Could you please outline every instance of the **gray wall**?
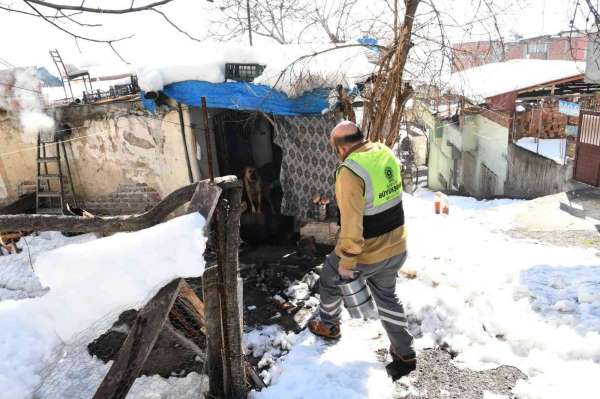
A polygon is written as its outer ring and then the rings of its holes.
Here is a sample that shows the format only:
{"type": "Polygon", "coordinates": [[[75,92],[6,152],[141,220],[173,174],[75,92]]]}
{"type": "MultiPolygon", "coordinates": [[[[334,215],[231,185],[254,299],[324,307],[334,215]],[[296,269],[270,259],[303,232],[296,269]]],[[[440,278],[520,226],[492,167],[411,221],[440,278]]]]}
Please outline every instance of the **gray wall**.
{"type": "Polygon", "coordinates": [[[573,164],[572,160],[568,160],[566,165],[561,165],[551,160],[517,146],[513,144],[509,144],[508,151],[508,174],[505,186],[505,195],[509,197],[528,199],[554,194],[572,189],[574,185],[572,181],[573,171],[573,164]]]}

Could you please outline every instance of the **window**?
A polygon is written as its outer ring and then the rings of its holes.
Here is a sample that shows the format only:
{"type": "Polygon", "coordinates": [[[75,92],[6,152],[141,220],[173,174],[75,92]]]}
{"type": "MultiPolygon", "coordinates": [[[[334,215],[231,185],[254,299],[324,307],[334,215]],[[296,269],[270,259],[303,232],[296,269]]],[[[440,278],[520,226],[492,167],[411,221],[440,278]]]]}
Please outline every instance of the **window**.
{"type": "Polygon", "coordinates": [[[546,53],[548,52],[548,47],[549,47],[547,42],[531,42],[527,44],[527,52],[530,54],[535,53],[533,54],[546,53]]]}

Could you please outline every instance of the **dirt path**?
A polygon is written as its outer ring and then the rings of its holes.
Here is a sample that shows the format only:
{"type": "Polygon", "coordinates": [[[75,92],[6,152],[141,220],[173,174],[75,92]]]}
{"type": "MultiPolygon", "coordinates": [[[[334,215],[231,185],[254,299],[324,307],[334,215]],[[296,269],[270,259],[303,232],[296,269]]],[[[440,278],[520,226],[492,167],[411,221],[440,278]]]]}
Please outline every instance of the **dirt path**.
{"type": "Polygon", "coordinates": [[[533,230],[520,229],[508,230],[509,236],[519,239],[531,239],[546,244],[563,247],[566,246],[570,247],[591,248],[595,248],[600,251],[600,235],[597,231],[585,230],[559,230],[555,231],[541,230],[537,231],[533,230]]]}
{"type": "Polygon", "coordinates": [[[600,250],[600,189],[587,189],[575,192],[561,193],[532,200],[519,205],[521,209],[515,214],[514,221],[520,227],[507,231],[511,237],[519,239],[530,239],[555,246],[566,247],[595,248],[600,250]]]}
{"type": "Polygon", "coordinates": [[[450,398],[463,399],[482,399],[485,391],[511,397],[511,391],[517,381],[526,377],[519,369],[508,366],[501,366],[494,369],[483,371],[475,371],[467,369],[460,369],[452,363],[450,354],[440,349],[424,350],[418,354],[417,369],[408,377],[411,381],[410,386],[415,389],[410,389],[406,383],[406,378],[396,381],[396,394],[393,398],[420,399],[446,399],[450,398]]]}

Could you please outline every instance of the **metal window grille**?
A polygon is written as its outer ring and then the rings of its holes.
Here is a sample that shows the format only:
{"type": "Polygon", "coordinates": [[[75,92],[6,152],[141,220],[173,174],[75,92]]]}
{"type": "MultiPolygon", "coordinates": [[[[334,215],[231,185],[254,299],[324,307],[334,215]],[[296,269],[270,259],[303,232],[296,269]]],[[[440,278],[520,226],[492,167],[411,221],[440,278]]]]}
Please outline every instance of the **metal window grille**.
{"type": "Polygon", "coordinates": [[[225,66],[225,78],[233,80],[251,82],[257,77],[261,75],[265,68],[265,65],[253,64],[249,64],[227,63],[225,66]]]}

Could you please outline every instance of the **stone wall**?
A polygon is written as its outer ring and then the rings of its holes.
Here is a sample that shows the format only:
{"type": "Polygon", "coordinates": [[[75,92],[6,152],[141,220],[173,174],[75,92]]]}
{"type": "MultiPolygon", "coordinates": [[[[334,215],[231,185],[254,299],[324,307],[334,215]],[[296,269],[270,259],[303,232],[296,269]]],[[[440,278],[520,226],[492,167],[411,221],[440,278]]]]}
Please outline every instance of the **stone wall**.
{"type": "MultiPolygon", "coordinates": [[[[178,114],[175,108],[163,108],[155,115],[147,113],[138,101],[112,104],[66,107],[55,111],[55,118],[68,125],[73,130],[65,145],[70,164],[75,192],[80,206],[99,214],[123,214],[143,212],[176,189],[190,183],[178,114]]],[[[37,172],[35,143],[27,142],[14,115],[0,113],[0,205],[12,202],[20,196],[28,183],[35,181],[37,172]]],[[[192,130],[189,125],[204,126],[198,118],[186,109],[184,115],[189,156],[191,161],[193,178],[197,180],[206,177],[199,171],[206,168],[198,147],[198,129],[192,130]]]]}
{"type": "Polygon", "coordinates": [[[109,215],[130,214],[142,212],[149,210],[160,201],[161,197],[160,193],[154,188],[144,183],[132,183],[128,184],[120,184],[115,191],[109,194],[99,196],[93,199],[87,199],[81,206],[85,209],[96,215],[109,215]]]}
{"type": "Polygon", "coordinates": [[[514,198],[530,199],[562,192],[567,191],[573,188],[575,184],[572,180],[573,172],[573,162],[569,159],[566,165],[561,165],[552,160],[517,146],[513,144],[509,144],[508,153],[508,176],[505,185],[505,195],[514,198]]]}

